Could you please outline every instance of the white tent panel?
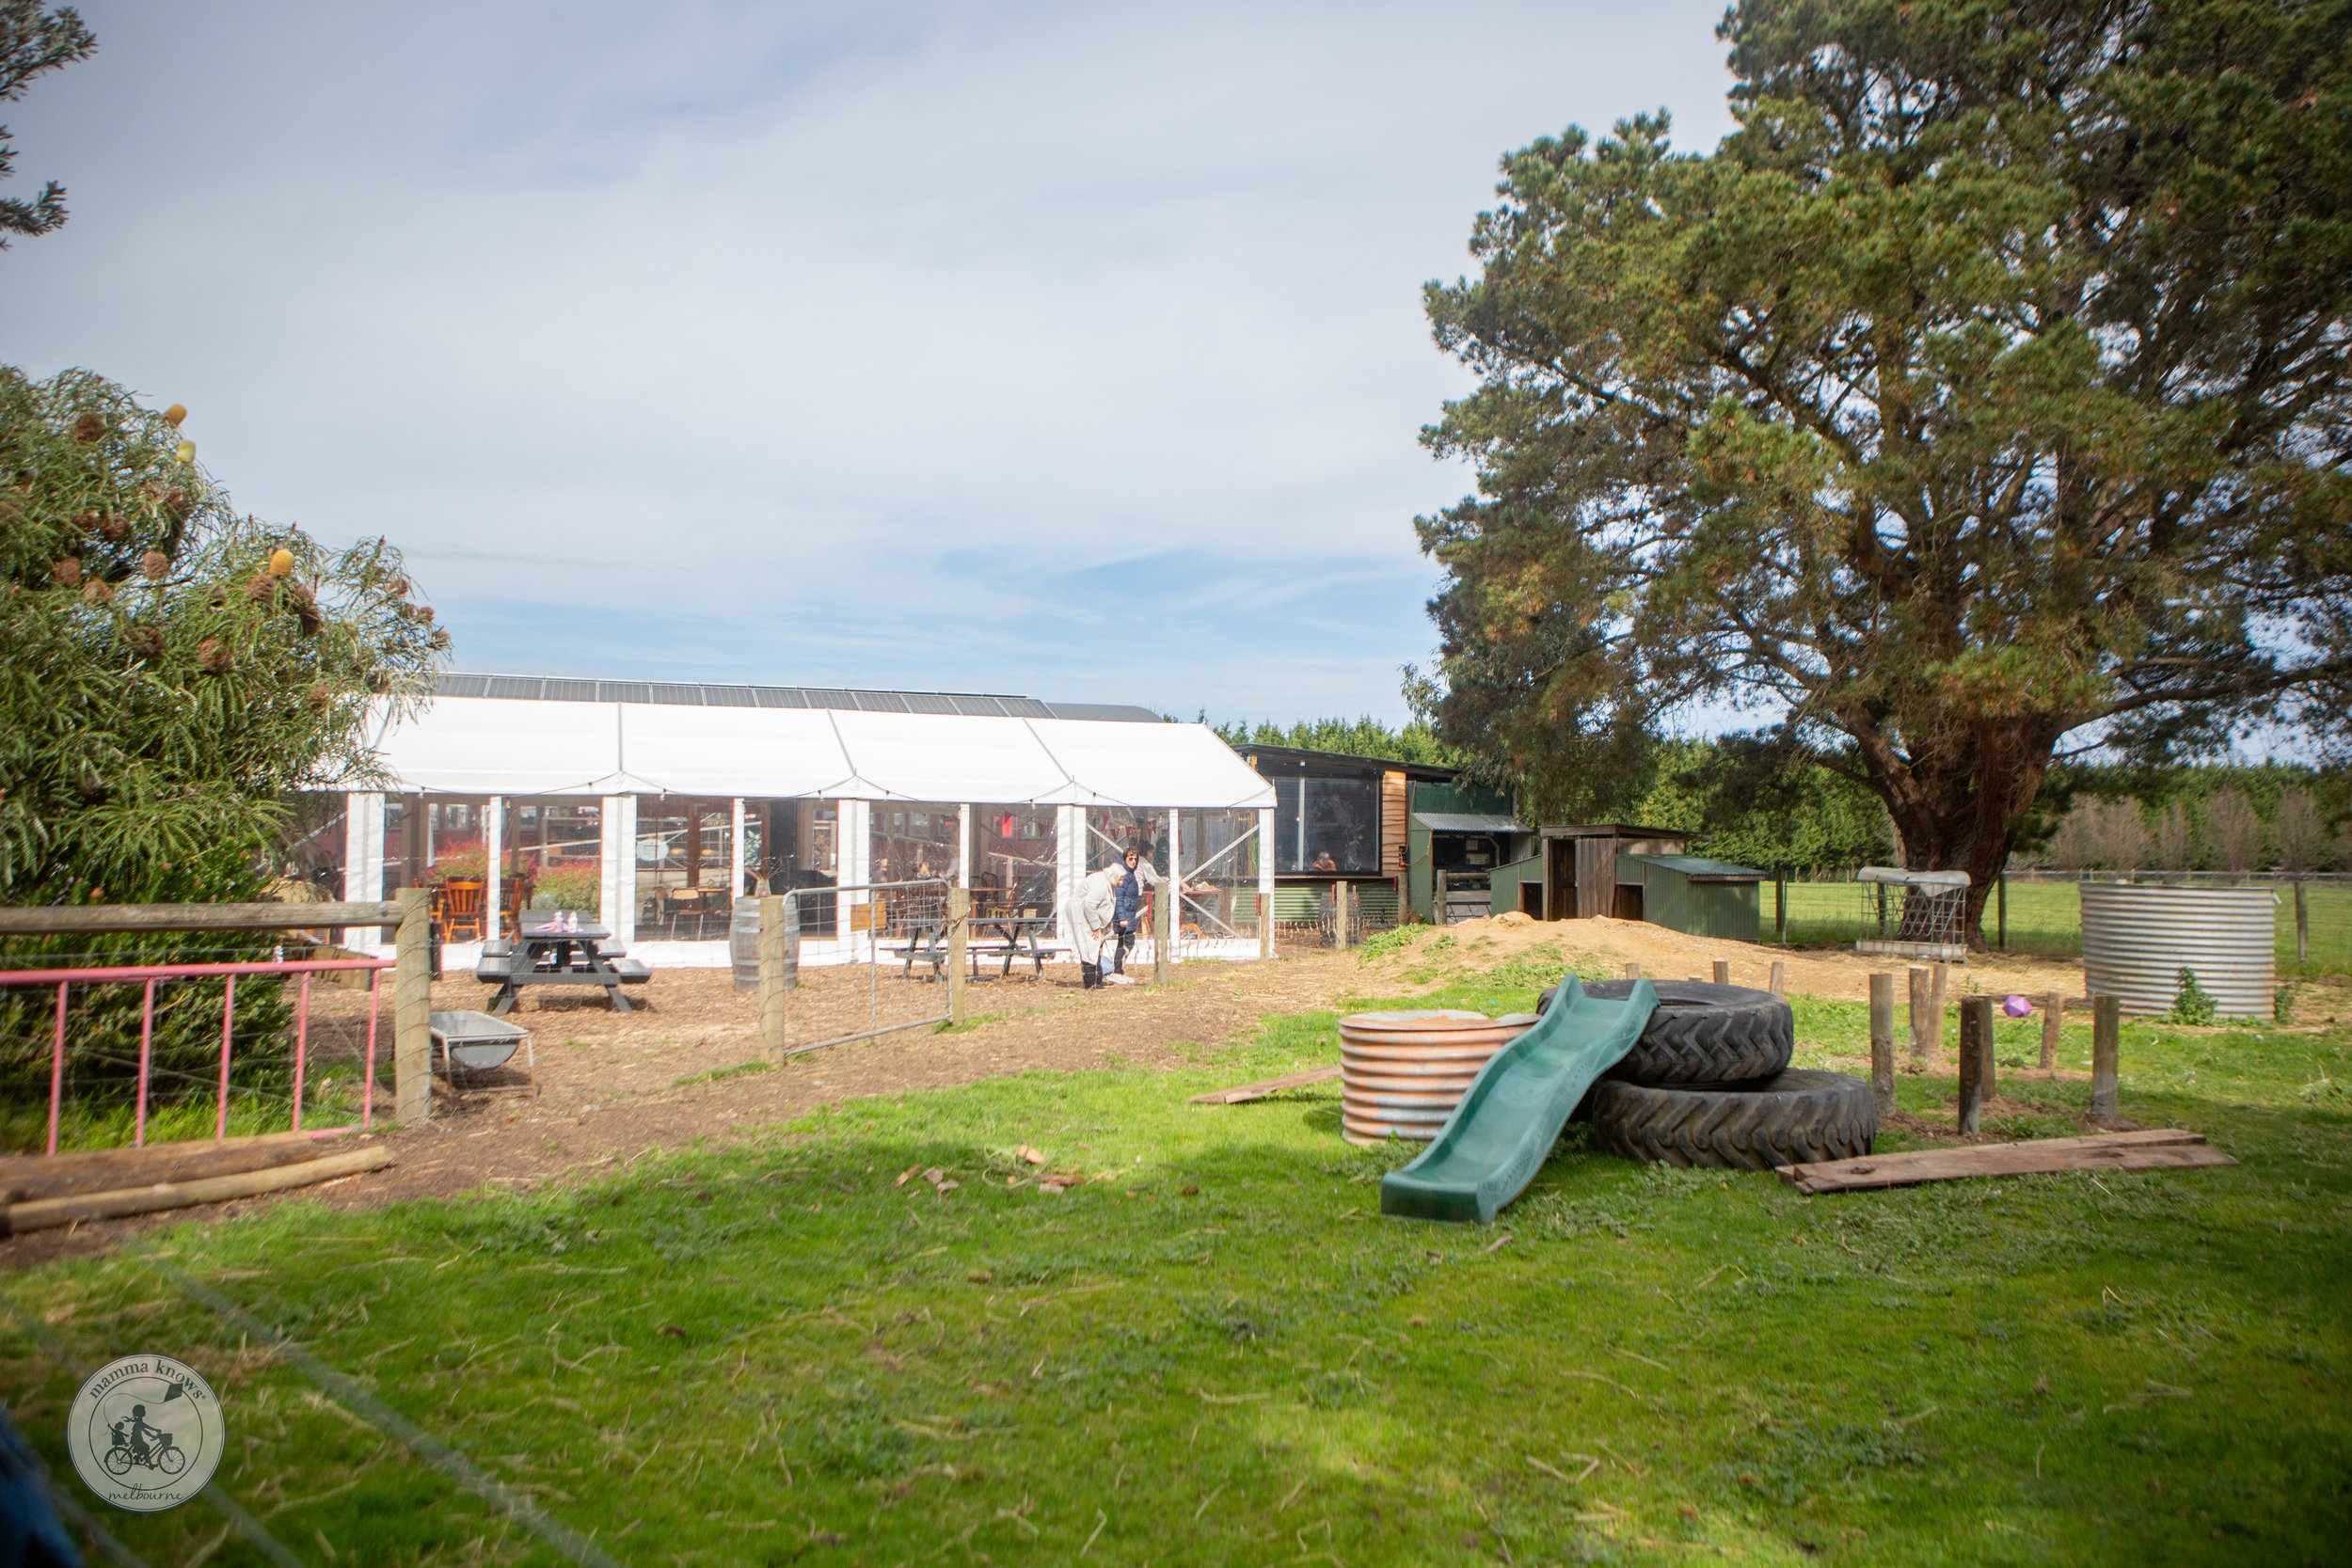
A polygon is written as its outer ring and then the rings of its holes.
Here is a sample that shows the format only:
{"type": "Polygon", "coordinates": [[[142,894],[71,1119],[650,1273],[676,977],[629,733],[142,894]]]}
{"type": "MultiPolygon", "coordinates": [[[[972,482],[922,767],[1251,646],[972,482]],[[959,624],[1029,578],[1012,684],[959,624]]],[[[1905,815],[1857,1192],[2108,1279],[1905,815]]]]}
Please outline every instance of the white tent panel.
{"type": "Polygon", "coordinates": [[[650,705],[622,705],[623,756],[628,775],[648,791],[715,798],[837,797],[856,793],[854,770],[825,711],[805,709],[762,709],[650,705]]]}
{"type": "Polygon", "coordinates": [[[1204,725],[1118,721],[443,697],[384,731],[376,746],[395,790],[501,795],[666,793],[695,796],[1132,806],[1149,809],[1248,809],[1272,805],[1273,788],[1204,725]]]}
{"type": "Polygon", "coordinates": [[[612,705],[558,701],[520,701],[440,697],[421,712],[387,727],[376,747],[396,790],[502,795],[604,794],[627,787],[619,782],[621,748],[618,712],[612,705]]]}
{"type": "Polygon", "coordinates": [[[860,784],[840,793],[860,798],[953,802],[1005,802],[1057,801],[1069,788],[1069,780],[1023,720],[1003,718],[836,711],[832,714],[860,784]]]}
{"type": "Polygon", "coordinates": [[[1077,785],[1080,793],[1067,798],[1070,803],[1146,808],[1230,809],[1268,807],[1274,803],[1273,787],[1206,725],[1051,720],[1025,721],[1077,785]]]}

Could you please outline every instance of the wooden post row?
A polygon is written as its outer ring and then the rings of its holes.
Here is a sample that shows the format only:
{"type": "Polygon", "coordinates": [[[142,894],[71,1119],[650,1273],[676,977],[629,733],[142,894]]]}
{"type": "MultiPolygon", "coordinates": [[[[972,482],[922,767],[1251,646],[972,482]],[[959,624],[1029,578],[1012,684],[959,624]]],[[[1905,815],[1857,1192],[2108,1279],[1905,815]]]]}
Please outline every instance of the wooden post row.
{"type": "Polygon", "coordinates": [[[1930,1056],[1940,1054],[1945,1021],[1949,969],[1945,963],[1935,963],[1931,967],[1926,1034],[1926,1045],[1930,1056]]]}
{"type": "Polygon", "coordinates": [[[1915,1065],[1923,1064],[1927,1057],[1927,1016],[1929,986],[1928,971],[1923,967],[1911,966],[1907,973],[1908,993],[1907,1018],[1910,1054],[1915,1065]]]}
{"type": "Polygon", "coordinates": [[[422,887],[403,888],[395,900],[401,911],[395,936],[394,1002],[394,1120],[404,1125],[422,1122],[430,1112],[430,1055],[431,965],[429,893],[422,887]]]}
{"type": "Polygon", "coordinates": [[[948,936],[948,1012],[950,1024],[962,1024],[966,1015],[966,974],[970,894],[965,886],[951,886],[947,893],[948,936]]]}
{"type": "Polygon", "coordinates": [[[1166,983],[1169,977],[1175,927],[1174,914],[1178,892],[1171,869],[1171,879],[1161,883],[1154,895],[1154,942],[1153,978],[1155,983],[1166,983]]]}
{"type": "Polygon", "coordinates": [[[1961,1011],[1961,1033],[1958,1055],[1958,1131],[1964,1135],[1979,1132],[1981,1104],[1990,1092],[1990,1077],[1993,1003],[1990,997],[1964,998],[1961,1011]]]}
{"type": "Polygon", "coordinates": [[[2092,1077],[2089,1115],[2094,1120],[2114,1120],[2120,1117],[2118,1075],[2120,1052],[2121,999],[2110,994],[2093,998],[2092,1077]]]}
{"type": "Polygon", "coordinates": [[[787,1027],[786,994],[789,982],[787,973],[787,939],[786,907],[790,900],[781,895],[770,895],[759,898],[757,1020],[758,1046],[770,1060],[781,1063],[785,1053],[787,1027]]]}
{"type": "Polygon", "coordinates": [[[1896,1108],[1894,1027],[1894,982],[1891,974],[1881,972],[1870,974],[1868,1009],[1872,1091],[1878,1116],[1882,1120],[1893,1114],[1896,1108]]]}

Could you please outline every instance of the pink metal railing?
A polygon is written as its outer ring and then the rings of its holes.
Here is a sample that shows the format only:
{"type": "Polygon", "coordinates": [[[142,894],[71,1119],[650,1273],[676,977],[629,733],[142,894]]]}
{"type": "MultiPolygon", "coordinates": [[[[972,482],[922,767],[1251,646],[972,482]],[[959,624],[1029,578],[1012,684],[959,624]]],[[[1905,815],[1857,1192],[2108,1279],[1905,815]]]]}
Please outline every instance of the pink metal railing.
{"type": "Polygon", "coordinates": [[[55,985],[56,989],[46,1152],[56,1154],[66,1057],[69,989],[78,983],[143,982],[141,1029],[133,1146],[144,1146],[151,1071],[155,996],[158,981],[222,977],[224,984],[215,1140],[226,1138],[236,980],[246,975],[300,975],[294,1043],[292,1131],[301,1132],[306,1071],[311,975],[322,972],[368,971],[369,1006],[361,1101],[361,1129],[371,1127],[383,972],[395,967],[390,958],[348,958],[0,971],[0,987],[55,985]]]}

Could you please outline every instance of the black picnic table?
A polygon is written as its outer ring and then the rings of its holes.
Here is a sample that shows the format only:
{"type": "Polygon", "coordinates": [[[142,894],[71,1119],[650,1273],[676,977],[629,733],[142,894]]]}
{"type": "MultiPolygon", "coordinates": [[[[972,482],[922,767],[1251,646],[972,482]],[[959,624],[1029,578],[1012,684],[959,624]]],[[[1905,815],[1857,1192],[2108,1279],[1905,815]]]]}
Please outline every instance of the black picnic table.
{"type": "MultiPolygon", "coordinates": [[[[1029,959],[1040,975],[1048,954],[1039,939],[1053,930],[1056,921],[1052,915],[974,915],[968,918],[975,936],[994,932],[994,941],[974,940],[966,942],[972,978],[980,979],[980,960],[985,957],[1001,958],[999,977],[1009,976],[1011,963],[1018,958],[1029,959]]],[[[924,919],[911,925],[901,974],[910,977],[915,961],[930,963],[934,979],[943,974],[947,956],[948,921],[944,916],[924,919]]]]}
{"type": "Polygon", "coordinates": [[[582,922],[569,928],[557,928],[550,919],[519,923],[515,938],[500,953],[486,949],[477,967],[477,979],[500,988],[488,1009],[492,1016],[502,1016],[513,1008],[522,987],[542,985],[594,986],[603,988],[615,1010],[626,1014],[634,1010],[622,988],[648,980],[651,972],[643,962],[626,958],[620,950],[608,948],[613,933],[602,925],[582,922]]]}

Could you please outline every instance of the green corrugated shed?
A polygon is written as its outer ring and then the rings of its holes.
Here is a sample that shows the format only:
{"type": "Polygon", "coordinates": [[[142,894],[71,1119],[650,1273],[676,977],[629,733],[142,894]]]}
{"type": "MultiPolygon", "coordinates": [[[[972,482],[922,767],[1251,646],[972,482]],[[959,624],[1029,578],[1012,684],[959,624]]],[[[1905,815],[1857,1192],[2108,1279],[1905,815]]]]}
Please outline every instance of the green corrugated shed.
{"type": "Polygon", "coordinates": [[[1648,922],[1692,934],[1747,942],[1759,941],[1761,871],[1693,855],[1647,855],[1620,853],[1616,858],[1618,885],[1642,887],[1642,918],[1648,922]]]}
{"type": "Polygon", "coordinates": [[[1508,795],[1478,784],[1414,780],[1409,786],[1406,841],[1406,899],[1408,909],[1423,920],[1434,919],[1435,872],[1430,830],[1418,819],[1422,814],[1457,814],[1509,816],[1513,806],[1508,795]]]}
{"type": "MultiPolygon", "coordinates": [[[[1522,888],[1531,884],[1540,890],[1542,879],[1542,859],[1540,855],[1531,855],[1496,869],[1492,876],[1490,908],[1494,914],[1524,910],[1522,888]]],[[[1534,913],[1541,918],[1539,908],[1534,913]]]]}

